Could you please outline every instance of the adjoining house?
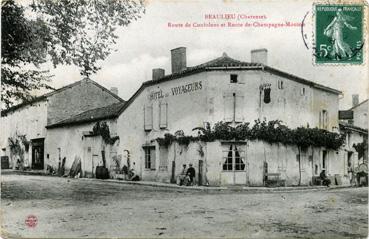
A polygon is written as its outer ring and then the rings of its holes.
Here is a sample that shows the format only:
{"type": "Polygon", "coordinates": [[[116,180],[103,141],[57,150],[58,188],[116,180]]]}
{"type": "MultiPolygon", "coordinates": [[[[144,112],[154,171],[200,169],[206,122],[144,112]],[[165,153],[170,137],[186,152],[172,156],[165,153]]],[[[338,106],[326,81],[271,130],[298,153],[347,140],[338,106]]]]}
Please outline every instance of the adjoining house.
{"type": "Polygon", "coordinates": [[[46,166],[50,156],[45,147],[47,135],[47,131],[45,127],[48,125],[53,125],[68,119],[75,115],[88,110],[113,104],[125,103],[118,95],[93,81],[88,79],[84,79],[51,92],[36,98],[29,102],[19,104],[1,112],[1,119],[2,131],[0,135],[0,144],[2,161],[8,161],[11,168],[20,167],[27,167],[33,169],[46,170],[46,166]]]}
{"type": "Polygon", "coordinates": [[[340,124],[340,131],[345,134],[345,144],[343,148],[345,156],[346,166],[347,164],[346,171],[345,169],[346,174],[351,174],[356,173],[360,171],[368,172],[368,107],[369,109],[368,99],[364,100],[360,104],[358,95],[353,95],[352,108],[339,112],[340,124]]]}
{"type": "Polygon", "coordinates": [[[122,154],[117,150],[119,145],[119,137],[116,132],[117,124],[116,119],[125,102],[119,102],[103,107],[89,110],[55,123],[46,126],[47,130],[46,134],[45,143],[47,161],[46,163],[54,169],[62,167],[68,170],[71,168],[72,164],[76,158],[81,159],[81,169],[82,177],[96,177],[96,166],[104,166],[114,172],[116,160],[121,160],[122,154]],[[105,134],[97,131],[101,131],[101,127],[105,129],[105,134]]]}

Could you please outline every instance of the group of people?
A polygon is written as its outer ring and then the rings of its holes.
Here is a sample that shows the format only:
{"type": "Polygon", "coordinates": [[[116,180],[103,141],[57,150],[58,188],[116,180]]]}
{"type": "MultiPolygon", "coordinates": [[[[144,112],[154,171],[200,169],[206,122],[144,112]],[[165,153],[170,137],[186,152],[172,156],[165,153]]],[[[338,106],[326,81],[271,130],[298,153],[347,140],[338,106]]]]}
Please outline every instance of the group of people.
{"type": "Polygon", "coordinates": [[[187,165],[185,164],[183,164],[183,166],[182,170],[180,174],[177,178],[177,184],[181,186],[190,186],[194,185],[194,180],[196,172],[192,164],[189,164],[189,168],[187,170],[187,165]]]}

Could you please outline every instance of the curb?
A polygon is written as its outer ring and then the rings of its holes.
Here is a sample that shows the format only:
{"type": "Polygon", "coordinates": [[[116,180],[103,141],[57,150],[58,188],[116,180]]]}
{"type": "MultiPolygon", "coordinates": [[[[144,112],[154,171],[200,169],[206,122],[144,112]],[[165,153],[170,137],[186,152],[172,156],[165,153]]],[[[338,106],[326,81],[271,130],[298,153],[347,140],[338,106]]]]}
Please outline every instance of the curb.
{"type": "MultiPolygon", "coordinates": [[[[336,189],[355,188],[359,188],[350,185],[346,186],[333,186],[329,187],[323,186],[303,186],[277,187],[273,188],[265,187],[256,187],[234,186],[229,186],[231,187],[223,186],[216,187],[212,186],[181,186],[174,184],[156,182],[144,181],[128,181],[113,179],[107,179],[85,178],[78,178],[78,180],[92,181],[99,182],[103,183],[103,182],[119,184],[134,185],[138,185],[152,187],[162,188],[166,188],[190,191],[220,191],[239,192],[262,193],[294,192],[311,191],[327,191],[336,189]]],[[[42,176],[59,177],[55,175],[49,175],[39,171],[36,172],[34,171],[1,170],[1,175],[8,175],[12,174],[19,175],[42,176]]]]}

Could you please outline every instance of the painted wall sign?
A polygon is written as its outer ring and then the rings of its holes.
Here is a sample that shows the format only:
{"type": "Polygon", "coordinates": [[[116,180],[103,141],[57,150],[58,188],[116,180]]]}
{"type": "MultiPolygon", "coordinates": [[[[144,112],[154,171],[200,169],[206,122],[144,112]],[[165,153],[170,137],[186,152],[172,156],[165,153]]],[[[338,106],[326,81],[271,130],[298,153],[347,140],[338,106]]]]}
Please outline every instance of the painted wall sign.
{"type": "Polygon", "coordinates": [[[199,82],[195,82],[188,84],[182,85],[170,88],[170,92],[168,92],[164,93],[163,90],[159,90],[151,92],[149,95],[149,100],[155,100],[165,98],[171,96],[175,96],[185,94],[196,91],[202,90],[203,86],[202,85],[202,81],[197,81],[199,82]]]}

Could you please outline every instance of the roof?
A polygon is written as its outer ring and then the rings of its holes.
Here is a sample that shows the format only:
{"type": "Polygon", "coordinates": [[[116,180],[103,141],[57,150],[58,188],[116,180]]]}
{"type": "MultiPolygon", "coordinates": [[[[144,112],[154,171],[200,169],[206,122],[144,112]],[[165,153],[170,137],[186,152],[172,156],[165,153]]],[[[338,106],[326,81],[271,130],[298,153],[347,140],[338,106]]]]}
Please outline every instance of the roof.
{"type": "Polygon", "coordinates": [[[279,70],[265,65],[260,63],[251,63],[239,61],[234,59],[230,57],[224,52],[221,57],[215,59],[199,65],[191,67],[188,67],[184,70],[180,72],[164,76],[156,80],[152,80],[144,82],[138,90],[134,94],[126,103],[121,109],[120,114],[125,110],[146,87],[159,83],[175,79],[181,78],[186,76],[203,72],[207,71],[222,70],[259,70],[264,71],[287,78],[300,83],[304,84],[329,92],[336,94],[342,94],[342,92],[338,90],[319,84],[313,82],[285,72],[279,70]]]}
{"type": "Polygon", "coordinates": [[[225,70],[259,70],[263,71],[289,79],[312,87],[332,93],[337,94],[342,94],[342,92],[336,89],[331,88],[305,79],[279,70],[275,68],[270,67],[260,63],[252,63],[236,60],[230,57],[225,53],[220,57],[215,59],[199,65],[191,67],[188,67],[184,70],[180,72],[167,75],[163,77],[156,80],[151,80],[143,83],[146,85],[152,85],[161,82],[179,78],[190,75],[206,71],[225,70]]]}
{"type": "Polygon", "coordinates": [[[362,105],[367,102],[368,102],[368,99],[365,100],[358,104],[349,109],[350,110],[352,110],[362,105]]]}
{"type": "Polygon", "coordinates": [[[53,124],[47,125],[46,128],[53,128],[65,126],[70,125],[74,125],[92,122],[96,122],[96,121],[115,118],[119,116],[119,113],[122,107],[124,106],[125,102],[118,102],[120,103],[115,103],[104,107],[92,109],[78,114],[53,124]]]}
{"type": "Polygon", "coordinates": [[[121,102],[125,101],[117,95],[112,92],[91,79],[85,78],[85,79],[75,82],[55,90],[40,96],[36,97],[32,99],[13,106],[5,110],[1,110],[1,116],[5,116],[7,113],[11,112],[28,105],[31,105],[38,102],[45,100],[49,97],[55,94],[71,88],[75,86],[79,85],[84,81],[91,83],[112,95],[113,97],[117,99],[121,102]]]}

